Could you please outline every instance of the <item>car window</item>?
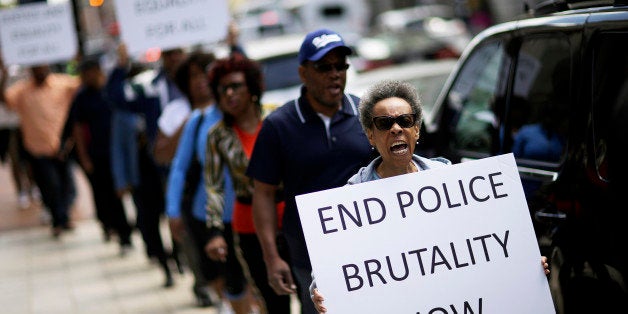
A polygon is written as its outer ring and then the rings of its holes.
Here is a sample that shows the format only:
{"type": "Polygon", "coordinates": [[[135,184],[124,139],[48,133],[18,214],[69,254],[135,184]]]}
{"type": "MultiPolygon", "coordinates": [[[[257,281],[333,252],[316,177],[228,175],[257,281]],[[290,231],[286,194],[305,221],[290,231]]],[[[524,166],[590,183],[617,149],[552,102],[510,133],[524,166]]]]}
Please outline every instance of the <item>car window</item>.
{"type": "Polygon", "coordinates": [[[455,140],[453,144],[456,149],[469,150],[488,153],[492,145],[493,131],[496,119],[492,111],[492,104],[498,90],[500,80],[500,76],[505,73],[504,64],[505,53],[501,42],[494,42],[478,48],[466,61],[448,97],[449,104],[455,111],[459,111],[455,128],[455,140]]]}
{"type": "Polygon", "coordinates": [[[523,39],[515,64],[515,74],[511,97],[507,110],[506,122],[500,132],[503,136],[505,147],[510,147],[515,157],[555,163],[560,160],[565,146],[566,136],[568,129],[568,116],[570,104],[570,93],[569,86],[571,71],[570,44],[567,37],[559,33],[554,33],[549,36],[543,36],[523,39]]]}
{"type": "Polygon", "coordinates": [[[591,144],[595,159],[590,164],[595,166],[595,179],[600,183],[611,181],[613,176],[619,176],[621,180],[625,180],[625,176],[628,171],[622,152],[628,141],[628,55],[625,50],[628,46],[628,33],[610,33],[600,35],[595,42],[594,47],[592,90],[593,131],[591,144]]]}
{"type": "Polygon", "coordinates": [[[297,70],[299,66],[298,57],[296,53],[287,55],[275,57],[263,60],[260,61],[264,77],[265,89],[267,91],[289,87],[302,84],[297,70]]]}

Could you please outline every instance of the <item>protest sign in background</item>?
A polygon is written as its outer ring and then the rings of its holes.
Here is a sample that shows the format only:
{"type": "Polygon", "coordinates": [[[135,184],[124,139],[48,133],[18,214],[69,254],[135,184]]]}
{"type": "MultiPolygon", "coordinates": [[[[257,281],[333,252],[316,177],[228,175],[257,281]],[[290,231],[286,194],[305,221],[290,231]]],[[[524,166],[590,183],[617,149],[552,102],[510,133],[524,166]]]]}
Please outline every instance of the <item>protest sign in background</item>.
{"type": "Polygon", "coordinates": [[[184,47],[195,44],[215,42],[226,37],[229,20],[229,12],[226,0],[185,0],[169,1],[147,0],[116,0],[115,5],[116,13],[120,26],[122,40],[131,54],[137,55],[151,48],[169,49],[173,48],[184,47]]]}
{"type": "Polygon", "coordinates": [[[21,5],[14,8],[0,10],[0,37],[3,60],[7,64],[31,65],[46,64],[70,60],[76,56],[78,47],[77,38],[70,1],[58,4],[36,3],[21,5]]]}
{"type": "Polygon", "coordinates": [[[325,303],[330,313],[393,313],[397,314],[458,313],[555,313],[547,280],[540,262],[540,254],[514,158],[508,154],[431,170],[297,196],[298,209],[318,286],[325,297],[325,303]]]}

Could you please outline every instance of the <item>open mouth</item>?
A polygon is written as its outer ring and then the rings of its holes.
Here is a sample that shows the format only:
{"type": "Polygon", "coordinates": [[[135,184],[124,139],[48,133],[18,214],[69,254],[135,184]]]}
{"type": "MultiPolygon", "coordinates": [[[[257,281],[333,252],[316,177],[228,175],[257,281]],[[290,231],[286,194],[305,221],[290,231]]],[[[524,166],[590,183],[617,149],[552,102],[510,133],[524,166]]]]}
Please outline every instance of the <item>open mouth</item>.
{"type": "Polygon", "coordinates": [[[402,155],[407,153],[408,149],[408,144],[402,141],[396,141],[390,146],[390,150],[392,154],[398,155],[402,155]]]}
{"type": "Polygon", "coordinates": [[[342,89],[340,85],[333,85],[331,86],[330,86],[326,89],[332,94],[340,94],[342,91],[342,89]]]}

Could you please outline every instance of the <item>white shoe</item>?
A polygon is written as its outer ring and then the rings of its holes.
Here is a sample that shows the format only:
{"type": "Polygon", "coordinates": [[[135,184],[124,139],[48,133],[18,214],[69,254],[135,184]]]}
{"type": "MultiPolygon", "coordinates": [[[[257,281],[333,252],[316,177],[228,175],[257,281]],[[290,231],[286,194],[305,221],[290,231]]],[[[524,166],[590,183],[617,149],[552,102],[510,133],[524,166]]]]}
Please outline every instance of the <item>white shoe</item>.
{"type": "Polygon", "coordinates": [[[218,313],[221,314],[234,314],[234,312],[230,304],[226,301],[222,301],[218,306],[218,313]]]}
{"type": "Polygon", "coordinates": [[[40,191],[38,187],[33,187],[30,192],[31,199],[35,202],[40,202],[41,200],[41,195],[40,191]]]}
{"type": "Polygon", "coordinates": [[[44,225],[49,225],[52,219],[50,212],[49,214],[49,209],[44,207],[45,208],[42,208],[40,215],[40,223],[44,225]]]}
{"type": "Polygon", "coordinates": [[[18,198],[18,204],[20,208],[21,209],[25,209],[29,207],[30,207],[30,199],[27,193],[25,192],[20,192],[18,198]]]}

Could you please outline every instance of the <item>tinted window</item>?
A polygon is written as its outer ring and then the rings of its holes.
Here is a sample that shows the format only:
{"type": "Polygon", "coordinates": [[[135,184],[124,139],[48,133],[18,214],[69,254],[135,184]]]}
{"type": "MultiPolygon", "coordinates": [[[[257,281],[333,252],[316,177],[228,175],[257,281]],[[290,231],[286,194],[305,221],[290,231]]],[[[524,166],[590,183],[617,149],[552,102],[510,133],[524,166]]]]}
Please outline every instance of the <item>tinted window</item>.
{"type": "Polygon", "coordinates": [[[297,54],[293,54],[260,61],[264,77],[265,89],[266,91],[290,87],[301,84],[297,69],[299,65],[297,54]]]}
{"type": "Polygon", "coordinates": [[[481,47],[474,52],[465,63],[448,97],[449,104],[455,112],[459,110],[454,132],[455,138],[453,144],[455,149],[470,150],[488,153],[492,145],[494,128],[496,119],[492,111],[492,105],[497,93],[500,77],[504,72],[504,58],[505,54],[501,42],[495,42],[481,47]]]}
{"type": "Polygon", "coordinates": [[[506,147],[510,147],[515,157],[550,162],[558,162],[562,155],[565,144],[568,127],[568,115],[570,103],[570,95],[569,86],[571,71],[570,46],[567,37],[555,32],[551,37],[540,37],[523,40],[515,65],[515,75],[511,98],[507,111],[506,123],[500,132],[503,136],[506,147]]]}
{"type": "Polygon", "coordinates": [[[595,169],[590,169],[596,173],[596,180],[601,183],[610,181],[613,177],[626,180],[626,162],[620,153],[628,143],[628,55],[625,50],[628,46],[628,34],[622,33],[604,34],[599,36],[594,49],[592,90],[593,118],[592,150],[594,157],[590,164],[595,165],[595,169]]]}

